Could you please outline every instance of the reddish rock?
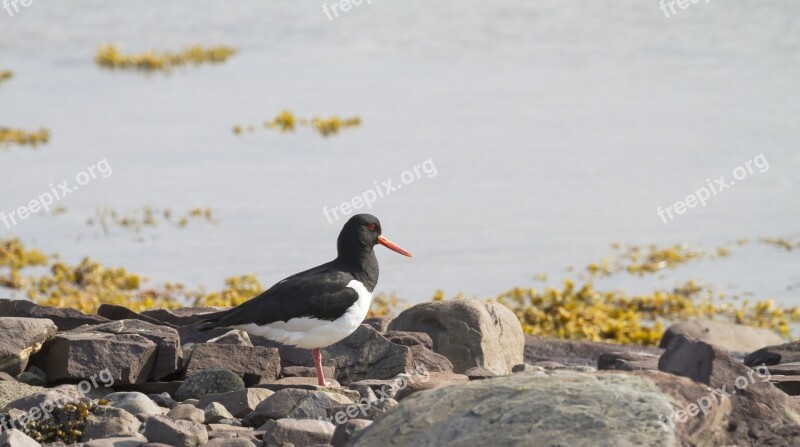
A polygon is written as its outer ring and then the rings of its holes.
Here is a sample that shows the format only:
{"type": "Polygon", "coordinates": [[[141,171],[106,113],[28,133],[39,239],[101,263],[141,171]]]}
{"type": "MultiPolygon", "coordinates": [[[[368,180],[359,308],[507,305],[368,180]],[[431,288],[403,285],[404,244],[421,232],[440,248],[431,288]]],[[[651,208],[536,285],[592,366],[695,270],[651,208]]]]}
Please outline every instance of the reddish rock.
{"type": "MultiPolygon", "coordinates": [[[[141,320],[133,319],[108,322],[100,325],[82,327],[69,332],[69,334],[85,333],[94,334],[92,333],[121,335],[128,334],[141,336],[153,342],[157,346],[153,365],[145,378],[149,381],[158,381],[176,372],[180,367],[182,354],[178,332],[174,328],[149,323],[141,320]]],[[[98,358],[95,362],[101,362],[98,358]]]]}
{"type": "Polygon", "coordinates": [[[366,379],[383,379],[390,378],[402,373],[409,373],[414,370],[414,363],[410,348],[392,343],[371,327],[362,324],[354,333],[337,343],[322,350],[324,364],[335,366],[337,373],[336,379],[343,384],[366,379]]]}
{"type": "MultiPolygon", "coordinates": [[[[437,372],[453,372],[453,366],[449,359],[445,356],[434,352],[428,348],[420,344],[409,347],[415,365],[423,365],[428,371],[437,372]]],[[[487,371],[494,374],[494,372],[486,370],[487,371]]]]}
{"type": "Polygon", "coordinates": [[[246,386],[250,386],[274,381],[280,374],[280,358],[277,349],[258,346],[254,347],[226,344],[204,343],[195,345],[186,364],[186,375],[188,376],[213,366],[221,366],[234,372],[244,380],[246,386]]]}
{"type": "Polygon", "coordinates": [[[102,370],[107,369],[116,384],[129,384],[146,382],[156,361],[157,345],[146,337],[136,334],[116,334],[93,332],[67,332],[58,334],[48,345],[48,354],[45,370],[50,382],[69,381],[75,382],[95,376],[102,370]]]}

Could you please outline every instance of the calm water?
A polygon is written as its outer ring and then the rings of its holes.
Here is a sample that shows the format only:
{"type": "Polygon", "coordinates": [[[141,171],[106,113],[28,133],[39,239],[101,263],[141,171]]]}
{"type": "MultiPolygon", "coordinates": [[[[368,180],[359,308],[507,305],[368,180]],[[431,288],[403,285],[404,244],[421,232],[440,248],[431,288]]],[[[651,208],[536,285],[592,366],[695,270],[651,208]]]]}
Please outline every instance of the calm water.
{"type": "MultiPolygon", "coordinates": [[[[0,209],[8,212],[105,157],[114,172],[109,178],[92,182],[58,203],[69,210],[64,216],[33,216],[9,231],[0,224],[0,237],[9,234],[74,262],[87,254],[109,265],[121,265],[157,281],[172,280],[218,288],[226,276],[255,272],[266,286],[289,274],[331,259],[342,220],[331,225],[321,212],[359,194],[429,159],[436,165],[436,176],[424,176],[376,202],[372,212],[382,220],[386,235],[416,254],[412,261],[381,249],[381,291],[393,291],[413,302],[429,299],[436,288],[486,297],[516,285],[534,285],[533,274],[548,271],[556,281],[566,265],[582,266],[607,254],[610,243],[695,243],[710,248],[742,237],[797,236],[800,229],[800,5],[796,0],[700,2],[666,19],[656,1],[371,1],[329,22],[318,2],[216,1],[35,1],[12,18],[0,9],[0,69],[13,69],[16,78],[0,86],[0,126],[51,129],[52,142],[35,151],[15,147],[0,153],[0,209]],[[242,51],[224,65],[178,70],[168,75],[104,71],[92,63],[95,47],[113,41],[127,51],[178,49],[190,44],[233,45],[242,51]],[[136,235],[118,228],[106,237],[84,223],[102,205],[124,212],[146,205],[170,208],[179,214],[196,205],[213,206],[219,225],[196,223],[183,230],[165,226],[136,235]],[[263,130],[236,138],[231,131],[233,124],[258,124],[286,107],[301,116],[361,115],[364,125],[327,140],[307,130],[284,134],[263,130]],[[665,225],[656,214],[656,207],[672,205],[700,187],[763,153],[770,170],[756,173],[665,225]]],[[[602,284],[637,292],[691,278],[800,305],[800,253],[755,246],[742,248],[724,261],[686,265],[659,279],[614,278],[602,284]]]]}

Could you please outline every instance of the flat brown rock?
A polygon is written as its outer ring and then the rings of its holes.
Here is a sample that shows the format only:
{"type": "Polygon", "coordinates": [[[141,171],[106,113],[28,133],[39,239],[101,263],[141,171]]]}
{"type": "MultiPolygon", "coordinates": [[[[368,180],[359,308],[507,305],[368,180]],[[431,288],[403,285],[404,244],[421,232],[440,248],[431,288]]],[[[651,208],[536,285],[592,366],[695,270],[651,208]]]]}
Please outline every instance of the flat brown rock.
{"type": "MultiPolygon", "coordinates": [[[[633,355],[647,354],[660,356],[663,350],[658,348],[636,345],[622,345],[609,343],[578,340],[565,340],[552,337],[533,335],[525,335],[525,342],[524,363],[535,365],[542,361],[551,361],[560,363],[564,365],[597,367],[599,358],[604,354],[613,353],[618,358],[622,358],[628,354],[633,355]]],[[[633,357],[627,357],[630,361],[633,357]]]]}
{"type": "Polygon", "coordinates": [[[79,381],[97,375],[99,371],[107,369],[116,384],[130,384],[146,382],[155,362],[158,345],[140,334],[115,334],[94,332],[58,333],[48,344],[47,349],[48,353],[45,370],[50,381],[79,381]]]}

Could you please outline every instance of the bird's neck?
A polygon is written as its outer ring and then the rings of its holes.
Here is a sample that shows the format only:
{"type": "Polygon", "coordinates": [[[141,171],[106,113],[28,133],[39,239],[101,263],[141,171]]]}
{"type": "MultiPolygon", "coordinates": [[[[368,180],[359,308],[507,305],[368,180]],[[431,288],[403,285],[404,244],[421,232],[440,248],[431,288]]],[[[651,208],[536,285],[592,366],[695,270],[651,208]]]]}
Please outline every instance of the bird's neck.
{"type": "Polygon", "coordinates": [[[372,293],[377,283],[379,275],[379,268],[377,258],[372,248],[366,248],[362,251],[339,253],[338,260],[349,267],[349,269],[356,279],[363,284],[372,293]]]}

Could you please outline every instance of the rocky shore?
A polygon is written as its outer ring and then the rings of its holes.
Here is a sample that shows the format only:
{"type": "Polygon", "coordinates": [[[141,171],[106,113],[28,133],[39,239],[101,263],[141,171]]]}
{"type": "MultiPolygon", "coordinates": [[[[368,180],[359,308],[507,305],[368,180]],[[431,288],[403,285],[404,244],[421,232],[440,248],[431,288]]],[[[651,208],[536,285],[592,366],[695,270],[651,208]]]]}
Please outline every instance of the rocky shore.
{"type": "Polygon", "coordinates": [[[692,321],[669,327],[659,348],[526,336],[514,314],[502,305],[469,300],[426,303],[410,308],[391,321],[381,318],[369,319],[348,338],[322,351],[327,375],[336,379],[329,387],[318,386],[308,351],[284,346],[238,331],[197,332],[193,326],[216,307],[134,312],[122,307],[102,305],[96,315],[2,298],[0,314],[0,446],[70,445],[134,447],[145,446],[445,446],[717,446],[800,446],[800,343],[786,343],[773,332],[716,321],[692,321]]]}

